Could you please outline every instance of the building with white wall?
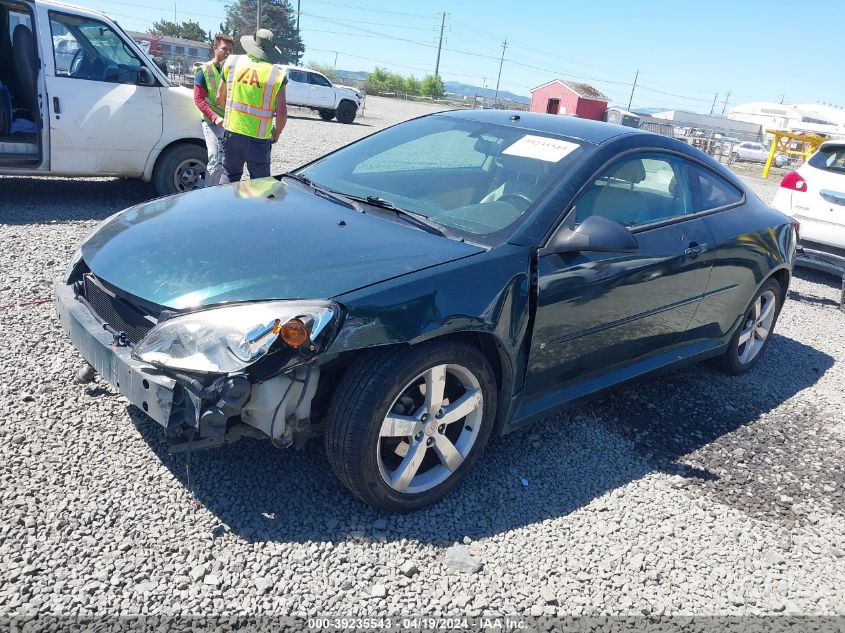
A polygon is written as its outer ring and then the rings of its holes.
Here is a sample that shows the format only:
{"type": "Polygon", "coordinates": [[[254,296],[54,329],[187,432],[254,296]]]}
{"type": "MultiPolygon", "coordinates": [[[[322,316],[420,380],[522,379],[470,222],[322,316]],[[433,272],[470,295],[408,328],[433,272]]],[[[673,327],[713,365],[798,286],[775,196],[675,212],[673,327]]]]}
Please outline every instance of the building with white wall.
{"type": "Polygon", "coordinates": [[[832,136],[845,136],[845,109],[821,104],[784,104],[769,102],[751,102],[732,107],[727,116],[733,120],[759,124],[764,130],[773,129],[797,132],[814,132],[832,136]]]}

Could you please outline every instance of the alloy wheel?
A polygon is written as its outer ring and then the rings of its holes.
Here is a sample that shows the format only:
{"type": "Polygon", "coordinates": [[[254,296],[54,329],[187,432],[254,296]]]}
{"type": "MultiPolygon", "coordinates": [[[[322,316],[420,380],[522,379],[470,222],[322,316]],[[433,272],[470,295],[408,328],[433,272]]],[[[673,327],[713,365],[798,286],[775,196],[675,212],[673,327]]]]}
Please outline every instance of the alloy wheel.
{"type": "Polygon", "coordinates": [[[772,328],[776,312],[776,295],[768,289],[757,297],[747,314],[738,339],[737,351],[740,363],[744,365],[749,363],[757,357],[763,348],[772,328]]]}
{"type": "Polygon", "coordinates": [[[441,364],[428,369],[413,379],[402,389],[390,408],[380,427],[377,455],[379,471],[385,483],[397,492],[411,494],[425,492],[444,482],[458,469],[475,445],[481,426],[484,411],[482,390],[478,378],[468,369],[458,364],[441,364]]]}

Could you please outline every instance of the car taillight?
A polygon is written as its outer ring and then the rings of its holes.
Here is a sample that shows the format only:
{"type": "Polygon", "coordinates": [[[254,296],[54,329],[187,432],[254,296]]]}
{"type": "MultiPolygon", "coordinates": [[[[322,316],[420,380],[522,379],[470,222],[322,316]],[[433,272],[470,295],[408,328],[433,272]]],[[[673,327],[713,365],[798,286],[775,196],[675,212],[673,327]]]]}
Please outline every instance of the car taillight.
{"type": "Polygon", "coordinates": [[[807,192],[807,183],[796,170],[785,175],[780,185],[781,187],[796,191],[803,192],[807,192]]]}

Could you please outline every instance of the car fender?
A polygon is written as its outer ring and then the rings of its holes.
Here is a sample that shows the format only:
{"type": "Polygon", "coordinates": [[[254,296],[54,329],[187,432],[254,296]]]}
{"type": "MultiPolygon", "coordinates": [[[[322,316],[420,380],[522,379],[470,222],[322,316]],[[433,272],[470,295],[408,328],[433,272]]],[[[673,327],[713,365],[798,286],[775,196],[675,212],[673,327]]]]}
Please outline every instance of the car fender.
{"type": "Polygon", "coordinates": [[[161,89],[163,115],[162,134],[148,156],[144,169],[143,180],[148,181],[152,178],[152,174],[157,160],[164,149],[176,142],[188,142],[205,146],[205,142],[201,125],[202,117],[193,100],[193,91],[183,87],[170,86],[161,89]]]}
{"type": "Polygon", "coordinates": [[[528,337],[532,305],[531,294],[530,251],[524,247],[505,245],[483,253],[420,271],[336,297],[347,313],[338,335],[325,354],[331,359],[349,352],[400,344],[414,345],[449,336],[481,336],[494,343],[498,351],[500,384],[510,397],[521,388],[524,375],[524,357],[522,352],[528,337]]]}

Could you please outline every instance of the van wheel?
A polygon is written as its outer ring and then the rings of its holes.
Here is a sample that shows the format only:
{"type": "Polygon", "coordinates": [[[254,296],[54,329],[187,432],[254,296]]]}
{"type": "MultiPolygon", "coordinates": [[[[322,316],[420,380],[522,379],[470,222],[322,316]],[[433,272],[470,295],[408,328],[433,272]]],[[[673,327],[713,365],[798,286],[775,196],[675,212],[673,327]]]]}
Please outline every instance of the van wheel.
{"type": "Polygon", "coordinates": [[[181,143],[167,149],[159,158],[156,164],[153,175],[153,183],[159,195],[169,195],[189,191],[203,187],[207,164],[207,151],[202,147],[188,143],[181,143]]]}
{"type": "Polygon", "coordinates": [[[336,117],[339,122],[346,124],[352,123],[356,117],[357,111],[357,106],[349,101],[342,101],[339,105],[336,112],[336,117]]]}
{"type": "Polygon", "coordinates": [[[321,119],[325,121],[331,121],[335,116],[335,110],[330,110],[322,109],[317,111],[321,119]]]}
{"type": "Polygon", "coordinates": [[[435,341],[415,347],[372,352],[360,358],[345,372],[333,396],[326,415],[325,442],[327,456],[333,470],[343,484],[354,494],[374,508],[388,512],[406,512],[416,510],[437,502],[461,483],[477,461],[492,431],[496,409],[496,388],[492,372],[486,358],[474,347],[452,341],[435,341]]]}

